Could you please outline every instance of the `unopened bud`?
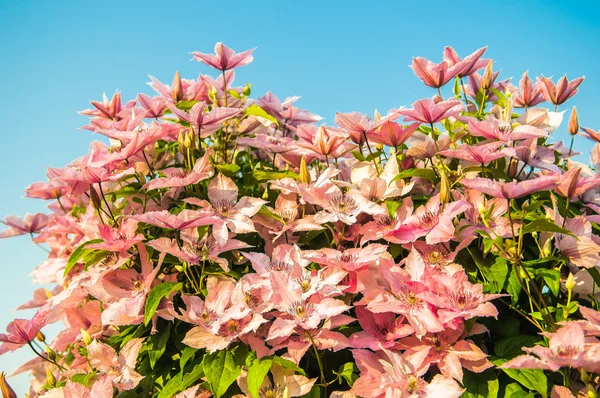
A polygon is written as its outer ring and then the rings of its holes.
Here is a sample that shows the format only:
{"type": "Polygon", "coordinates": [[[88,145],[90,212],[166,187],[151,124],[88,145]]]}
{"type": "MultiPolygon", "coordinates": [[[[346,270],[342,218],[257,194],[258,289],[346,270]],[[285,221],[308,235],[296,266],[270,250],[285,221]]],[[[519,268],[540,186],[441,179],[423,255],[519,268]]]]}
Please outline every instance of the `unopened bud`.
{"type": "Polygon", "coordinates": [[[56,359],[56,352],[50,348],[51,347],[46,346],[45,351],[47,355],[50,360],[55,361],[56,359]]]}
{"type": "Polygon", "coordinates": [[[243,95],[247,97],[248,96],[251,94],[251,85],[249,82],[244,88],[242,92],[243,95]]]}
{"type": "Polygon", "coordinates": [[[11,387],[6,381],[5,374],[4,372],[0,372],[0,390],[2,394],[2,398],[17,398],[17,396],[15,392],[11,387]]]}
{"type": "Polygon", "coordinates": [[[594,384],[588,383],[587,386],[587,394],[588,398],[597,398],[598,396],[598,395],[593,385],[594,384]]]}
{"type": "Polygon", "coordinates": [[[575,106],[574,106],[568,122],[568,130],[569,134],[573,135],[573,136],[578,134],[579,130],[579,124],[577,111],[575,106]]]}
{"type": "Polygon", "coordinates": [[[192,148],[192,140],[190,134],[185,133],[187,134],[185,134],[184,142],[184,146],[187,148],[192,148]]]}
{"type": "Polygon", "coordinates": [[[565,287],[569,290],[572,290],[575,286],[575,282],[574,277],[572,273],[569,273],[565,283],[565,287]]]}
{"type": "Polygon", "coordinates": [[[440,187],[440,196],[439,196],[441,204],[445,204],[449,202],[451,198],[450,197],[450,183],[447,175],[444,169],[440,167],[440,176],[441,180],[440,187]]]}
{"type": "Polygon", "coordinates": [[[436,104],[442,102],[443,100],[443,98],[439,95],[436,94],[433,98],[433,102],[436,104]]]}
{"type": "Polygon", "coordinates": [[[45,340],[45,336],[41,331],[38,331],[37,335],[36,333],[36,339],[41,342],[44,342],[45,340]]]}
{"type": "Polygon", "coordinates": [[[384,147],[383,144],[377,144],[376,146],[376,150],[379,151],[383,151],[384,147]]]}
{"type": "Polygon", "coordinates": [[[379,112],[377,111],[379,110],[375,110],[374,113],[374,120],[375,122],[379,122],[381,120],[381,116],[379,112]]]}
{"type": "Polygon", "coordinates": [[[90,185],[90,198],[92,205],[96,210],[101,209],[102,205],[101,206],[101,201],[99,196],[93,185],[90,185]]]}
{"type": "Polygon", "coordinates": [[[48,367],[46,370],[46,384],[50,387],[55,387],[56,383],[56,379],[53,374],[51,370],[48,367]]]}
{"type": "Polygon", "coordinates": [[[178,102],[182,100],[184,95],[183,91],[182,84],[179,72],[177,71],[175,74],[173,81],[172,88],[172,99],[176,102],[178,102]]]}
{"type": "Polygon", "coordinates": [[[80,329],[80,330],[84,344],[89,345],[92,341],[92,339],[90,335],[86,330],[82,329],[80,329]]]}
{"type": "Polygon", "coordinates": [[[311,178],[306,162],[306,160],[305,156],[302,156],[300,164],[300,168],[299,177],[300,181],[306,184],[310,184],[311,182],[311,178]]]}
{"type": "Polygon", "coordinates": [[[487,65],[485,71],[481,80],[480,87],[485,90],[489,89],[491,86],[493,78],[493,61],[490,60],[487,65]]]}
{"type": "Polygon", "coordinates": [[[519,268],[519,270],[520,278],[524,280],[528,280],[529,278],[528,274],[523,268],[519,268]]]}

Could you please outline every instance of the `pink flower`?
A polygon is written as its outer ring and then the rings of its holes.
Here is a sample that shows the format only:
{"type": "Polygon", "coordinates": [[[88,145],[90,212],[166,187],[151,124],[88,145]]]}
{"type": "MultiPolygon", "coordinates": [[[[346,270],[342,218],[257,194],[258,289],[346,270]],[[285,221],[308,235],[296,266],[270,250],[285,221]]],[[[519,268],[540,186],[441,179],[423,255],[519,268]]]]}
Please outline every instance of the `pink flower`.
{"type": "Polygon", "coordinates": [[[20,319],[16,319],[7,325],[6,329],[7,333],[5,334],[0,334],[0,341],[12,347],[13,350],[16,346],[20,346],[31,343],[35,338],[38,333],[46,324],[48,316],[52,308],[49,303],[38,310],[31,320],[20,319]]]}
{"type": "MultiPolygon", "coordinates": [[[[97,109],[90,109],[78,112],[83,115],[93,116],[101,118],[111,119],[115,119],[117,116],[123,109],[120,92],[117,90],[109,102],[108,98],[104,93],[102,102],[96,101],[91,101],[91,104],[97,109]]],[[[136,101],[132,101],[125,105],[125,108],[132,108],[136,101]]]]}
{"type": "Polygon", "coordinates": [[[48,225],[52,218],[46,214],[38,213],[34,215],[27,213],[23,220],[15,216],[6,216],[4,221],[0,221],[3,224],[10,228],[0,231],[0,239],[26,234],[38,233],[48,225]]]}
{"type": "Polygon", "coordinates": [[[310,125],[302,125],[298,127],[297,133],[302,140],[297,143],[299,147],[304,148],[326,157],[338,158],[349,152],[355,148],[355,146],[347,143],[347,138],[340,134],[324,126],[320,126],[318,127],[310,125]]]}
{"type": "Polygon", "coordinates": [[[542,129],[527,125],[521,125],[514,128],[508,123],[495,118],[491,116],[488,116],[482,121],[469,120],[468,129],[472,136],[483,137],[489,140],[496,140],[504,142],[547,137],[548,133],[542,129]]]}
{"type": "Polygon", "coordinates": [[[487,164],[497,159],[503,158],[514,154],[514,150],[510,148],[497,149],[502,145],[502,142],[493,142],[491,143],[474,145],[462,144],[458,149],[441,151],[440,154],[447,157],[460,159],[468,162],[470,161],[482,164],[487,164]]]}
{"type": "Polygon", "coordinates": [[[586,343],[584,333],[580,325],[573,322],[568,322],[555,333],[544,333],[549,339],[549,347],[545,347],[538,345],[531,347],[522,347],[523,351],[534,355],[521,355],[503,364],[501,368],[516,368],[545,369],[553,371],[557,371],[562,367],[582,368],[590,372],[598,372],[600,369],[600,343],[586,343]]]}
{"type": "Polygon", "coordinates": [[[184,187],[197,184],[201,181],[212,177],[214,173],[214,168],[209,160],[212,153],[211,149],[207,149],[204,155],[201,159],[197,159],[196,162],[191,170],[179,168],[168,168],[160,170],[160,173],[165,174],[167,177],[152,179],[145,185],[146,189],[151,190],[165,188],[175,188],[184,187]]]}
{"type": "Polygon", "coordinates": [[[177,116],[179,120],[185,121],[191,124],[196,134],[201,138],[205,138],[209,136],[220,127],[222,122],[240,113],[240,109],[221,107],[216,107],[207,112],[205,112],[207,105],[203,100],[191,106],[193,107],[187,112],[179,109],[172,103],[168,103],[167,105],[172,112],[177,116]]]}
{"type": "Polygon", "coordinates": [[[301,97],[288,97],[282,103],[272,92],[267,92],[264,96],[258,99],[257,104],[270,114],[278,119],[280,123],[286,126],[297,126],[306,123],[315,123],[323,119],[319,116],[293,106],[293,104],[301,97]]]}
{"type": "Polygon", "coordinates": [[[543,77],[539,77],[536,83],[538,85],[544,99],[557,106],[566,102],[570,98],[578,92],[578,88],[584,81],[585,77],[581,77],[568,81],[566,75],[559,79],[557,86],[552,82],[550,78],[543,77]]]}
{"type": "Polygon", "coordinates": [[[491,196],[496,198],[513,199],[522,197],[530,194],[536,192],[554,189],[557,185],[557,176],[542,176],[532,179],[519,182],[515,181],[507,183],[498,182],[483,178],[462,179],[461,182],[465,187],[478,190],[491,196]]]}
{"type": "Polygon", "coordinates": [[[211,225],[219,219],[212,214],[213,213],[203,210],[199,211],[186,209],[175,215],[170,213],[166,210],[158,211],[152,211],[137,215],[130,216],[130,218],[134,220],[163,228],[178,230],[181,230],[206,225],[211,225]]]}
{"type": "Polygon", "coordinates": [[[152,98],[142,93],[139,93],[137,99],[137,101],[144,110],[145,108],[146,112],[145,117],[150,118],[158,118],[162,116],[164,112],[167,108],[164,101],[161,97],[156,97],[152,98]]]}
{"type": "Polygon", "coordinates": [[[572,168],[562,175],[558,181],[558,184],[555,191],[562,196],[571,199],[581,195],[590,190],[600,186],[600,174],[593,177],[580,177],[581,168],[572,168]]]}
{"type": "Polygon", "coordinates": [[[142,347],[143,338],[133,338],[126,343],[117,354],[113,348],[96,340],[92,341],[87,347],[89,360],[92,367],[102,374],[107,376],[111,382],[111,394],[112,392],[112,383],[116,386],[119,391],[134,389],[144,377],[135,371],[138,354],[142,347]]]}
{"type": "Polygon", "coordinates": [[[208,65],[220,71],[224,71],[247,65],[253,61],[253,57],[251,54],[255,49],[248,50],[237,54],[231,49],[219,42],[215,46],[215,55],[211,54],[206,54],[198,52],[193,52],[193,59],[208,65]]]}
{"type": "Polygon", "coordinates": [[[447,46],[444,50],[444,61],[448,63],[451,66],[462,65],[462,70],[458,73],[458,77],[463,77],[468,76],[486,67],[490,60],[481,58],[487,49],[487,46],[477,50],[463,59],[459,57],[455,50],[451,47],[447,46]]]}
{"type": "Polygon", "coordinates": [[[374,131],[368,136],[373,142],[387,145],[396,148],[401,145],[416,131],[419,126],[419,123],[412,123],[411,125],[404,127],[397,123],[388,120],[383,123],[374,131]]]}
{"type": "Polygon", "coordinates": [[[397,340],[412,334],[414,330],[409,324],[405,323],[404,315],[398,317],[393,313],[373,313],[362,306],[356,306],[355,309],[358,321],[363,330],[350,336],[349,343],[353,348],[368,348],[374,351],[380,350],[383,348],[392,348],[397,346],[397,340]]]}
{"type": "Polygon", "coordinates": [[[136,233],[138,222],[130,218],[125,220],[118,228],[113,228],[108,225],[99,226],[100,236],[105,242],[94,244],[87,246],[91,249],[106,250],[108,251],[119,252],[124,255],[129,249],[138,243],[143,241],[146,238],[141,234],[136,233]]]}
{"type": "Polygon", "coordinates": [[[422,123],[431,124],[439,122],[450,117],[457,117],[464,108],[464,107],[460,101],[456,100],[451,100],[436,102],[432,98],[427,98],[413,102],[413,109],[402,109],[397,111],[398,114],[406,116],[406,121],[417,121],[422,123]]]}
{"type": "Polygon", "coordinates": [[[542,96],[542,92],[540,86],[537,84],[532,84],[532,82],[528,75],[528,71],[525,71],[519,83],[519,87],[520,91],[515,100],[515,107],[523,108],[527,108],[532,107],[546,100],[542,96]]]}

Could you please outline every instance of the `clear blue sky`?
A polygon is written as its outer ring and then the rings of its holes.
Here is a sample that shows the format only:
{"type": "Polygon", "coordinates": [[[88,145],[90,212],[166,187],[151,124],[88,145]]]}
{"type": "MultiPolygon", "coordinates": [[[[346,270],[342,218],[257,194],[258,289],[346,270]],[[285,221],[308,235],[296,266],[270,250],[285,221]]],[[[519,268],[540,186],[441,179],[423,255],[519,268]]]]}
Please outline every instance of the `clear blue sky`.
{"type": "MultiPolygon", "coordinates": [[[[0,129],[3,140],[0,168],[4,173],[0,198],[0,215],[44,211],[44,203],[23,199],[23,190],[29,183],[45,179],[45,166],[60,167],[85,153],[93,137],[90,132],[78,130],[87,120],[75,112],[89,107],[88,101],[121,89],[124,99],[134,99],[136,92],[150,92],[148,73],[168,83],[177,69],[185,78],[195,78],[199,72],[214,73],[206,67],[190,60],[190,51],[211,52],[215,42],[221,41],[238,51],[256,47],[254,63],[238,70],[237,83],[252,82],[254,97],[271,90],[281,98],[301,94],[300,105],[332,121],[335,111],[359,111],[371,114],[375,107],[383,112],[435,93],[423,86],[408,67],[414,55],[439,61],[445,44],[455,47],[461,57],[484,45],[490,45],[486,56],[494,58],[503,75],[518,80],[526,68],[532,75],[587,77],[578,96],[567,105],[577,105],[582,125],[600,129],[598,116],[600,85],[600,7],[596,1],[416,1],[412,2],[396,1],[178,1],[12,1],[0,0],[0,88],[0,109],[7,113],[0,129]]],[[[25,237],[0,241],[0,284],[0,330],[15,316],[14,307],[29,299],[34,289],[27,274],[44,258],[44,253],[25,237]]],[[[16,354],[0,356],[0,370],[9,371],[31,355],[25,347],[16,354]]],[[[26,390],[24,377],[12,381],[21,397],[26,390]]],[[[580,138],[575,147],[589,151],[589,143],[580,138]]],[[[565,137],[566,122],[558,135],[565,137]]]]}

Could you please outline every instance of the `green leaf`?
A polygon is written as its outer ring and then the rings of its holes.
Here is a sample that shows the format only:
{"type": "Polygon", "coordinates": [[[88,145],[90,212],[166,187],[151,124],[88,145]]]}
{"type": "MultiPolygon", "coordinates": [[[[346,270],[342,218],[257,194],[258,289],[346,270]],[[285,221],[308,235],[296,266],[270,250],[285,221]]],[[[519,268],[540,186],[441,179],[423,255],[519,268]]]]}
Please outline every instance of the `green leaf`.
{"type": "MultiPolygon", "coordinates": [[[[513,369],[501,368],[502,371],[511,378],[519,383],[529,390],[533,390],[538,392],[545,398],[547,397],[548,384],[546,375],[541,369],[513,369]]],[[[504,359],[493,359],[492,361],[496,366],[500,366],[508,360],[504,359]]]]}
{"type": "Polygon", "coordinates": [[[203,364],[204,373],[208,383],[215,398],[219,398],[225,394],[229,388],[235,381],[241,372],[244,362],[244,358],[247,353],[242,346],[237,346],[232,349],[225,350],[210,354],[205,355],[203,364]]]}
{"type": "Polygon", "coordinates": [[[183,349],[183,350],[181,354],[180,361],[180,369],[183,370],[188,361],[193,358],[198,350],[194,348],[187,346],[183,349]]]}
{"type": "Polygon", "coordinates": [[[495,354],[500,358],[507,359],[511,359],[519,355],[523,354],[522,347],[531,347],[535,345],[535,343],[540,341],[540,338],[536,336],[526,335],[516,335],[501,339],[495,344],[494,349],[495,354]]]}
{"type": "Polygon", "coordinates": [[[224,175],[228,177],[234,177],[239,170],[240,170],[240,166],[236,164],[215,164],[215,167],[224,175]]]}
{"type": "Polygon", "coordinates": [[[593,268],[588,268],[586,269],[587,271],[592,277],[594,281],[597,286],[600,286],[600,273],[596,267],[591,267],[593,268]]]}
{"type": "Polygon", "coordinates": [[[466,398],[497,398],[499,387],[499,381],[494,371],[489,370],[480,374],[468,371],[464,371],[463,385],[466,389],[462,396],[466,398]]]}
{"type": "Polygon", "coordinates": [[[202,377],[204,373],[203,368],[203,361],[195,361],[195,364],[193,368],[190,372],[184,374],[183,370],[175,376],[170,379],[160,392],[156,398],[172,398],[175,394],[188,388],[198,381],[202,377]]]}
{"type": "Polygon", "coordinates": [[[564,228],[560,227],[553,222],[545,219],[538,219],[526,225],[523,229],[523,234],[528,234],[534,232],[554,232],[564,234],[575,237],[573,233],[564,228]]]}
{"type": "Polygon", "coordinates": [[[430,169],[413,168],[411,169],[403,170],[390,181],[389,185],[396,180],[401,179],[412,177],[418,177],[426,179],[430,181],[434,182],[438,179],[437,175],[434,170],[430,169]]]}
{"type": "Polygon", "coordinates": [[[147,325],[152,318],[162,299],[170,294],[175,291],[178,291],[182,289],[182,284],[173,282],[163,282],[152,289],[148,296],[146,300],[144,319],[144,324],[147,325]]]}
{"type": "Polygon", "coordinates": [[[534,397],[533,393],[525,391],[518,383],[509,383],[505,388],[503,397],[506,398],[534,398],[534,397]]]}
{"type": "Polygon", "coordinates": [[[92,372],[88,373],[79,373],[72,376],[71,379],[74,382],[76,382],[83,385],[87,387],[90,379],[93,378],[96,374],[96,372],[92,372]]]}
{"type": "Polygon", "coordinates": [[[546,269],[542,269],[536,272],[536,277],[542,277],[544,281],[554,296],[558,296],[560,288],[560,272],[556,270],[546,269]]]}
{"type": "Polygon", "coordinates": [[[488,281],[488,284],[484,284],[484,291],[487,293],[493,293],[491,294],[499,293],[502,289],[507,279],[509,271],[508,266],[506,260],[500,257],[496,257],[494,263],[488,266],[481,264],[480,268],[482,272],[488,281]]]}
{"type": "Polygon", "coordinates": [[[279,365],[286,369],[291,369],[300,374],[304,376],[307,376],[306,372],[301,368],[293,362],[277,356],[272,357],[274,363],[279,365]]]}
{"type": "Polygon", "coordinates": [[[514,270],[512,266],[509,269],[509,275],[506,281],[504,288],[511,297],[511,302],[514,306],[518,302],[521,291],[522,290],[514,270]]]}
{"type": "Polygon", "coordinates": [[[358,160],[363,162],[367,160],[365,156],[358,151],[352,151],[353,156],[358,160]]]}
{"type": "Polygon", "coordinates": [[[197,103],[200,101],[194,100],[188,100],[186,101],[179,101],[176,105],[177,108],[181,110],[188,111],[197,103]]]}
{"type": "Polygon", "coordinates": [[[258,398],[259,390],[261,386],[273,363],[273,359],[269,357],[259,359],[255,359],[252,363],[248,368],[248,372],[247,379],[248,390],[252,398],[258,398]]]}
{"type": "Polygon", "coordinates": [[[333,371],[333,373],[345,379],[349,386],[351,387],[358,378],[358,375],[354,372],[358,372],[357,366],[352,362],[348,362],[340,366],[339,371],[333,371]]]}
{"type": "Polygon", "coordinates": [[[64,271],[64,276],[68,275],[70,271],[86,253],[86,246],[103,242],[103,239],[92,239],[82,244],[75,249],[71,254],[68,261],[64,271]]]}
{"type": "Polygon", "coordinates": [[[281,171],[277,172],[273,171],[253,170],[252,172],[244,175],[244,180],[245,184],[249,186],[257,184],[263,182],[285,178],[292,178],[298,180],[300,175],[290,171],[281,171]]]}
{"type": "Polygon", "coordinates": [[[279,123],[277,119],[271,115],[266,112],[263,108],[256,104],[254,104],[245,109],[244,116],[248,116],[251,115],[261,117],[271,121],[277,125],[279,128],[279,123]]]}
{"type": "Polygon", "coordinates": [[[149,349],[148,354],[151,368],[154,369],[157,361],[161,358],[164,353],[166,349],[166,345],[169,338],[170,334],[171,323],[170,322],[163,326],[165,323],[161,321],[161,326],[155,334],[150,336],[149,340],[149,349]]]}

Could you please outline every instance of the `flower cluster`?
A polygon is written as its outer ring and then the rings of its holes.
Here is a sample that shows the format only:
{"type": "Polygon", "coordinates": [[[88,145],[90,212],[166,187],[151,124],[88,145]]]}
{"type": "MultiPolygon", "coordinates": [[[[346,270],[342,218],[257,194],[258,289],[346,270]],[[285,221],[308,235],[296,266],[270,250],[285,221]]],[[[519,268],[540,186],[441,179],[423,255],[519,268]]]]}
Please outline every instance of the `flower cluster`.
{"type": "MultiPolygon", "coordinates": [[[[282,101],[270,92],[255,100],[250,97],[250,85],[235,86],[235,69],[250,64],[253,50],[237,53],[218,42],[214,54],[193,53],[193,59],[218,70],[217,78],[204,75],[189,81],[176,73],[171,87],[151,77],[156,96],[141,95],[124,104],[118,92],[80,113],[92,118],[84,128],[107,138],[93,142],[88,153],[63,168],[49,168],[47,181],[29,185],[26,196],[49,201],[49,213],[6,218],[0,238],[28,234],[50,254],[33,272],[35,283],[56,285],[53,290],[39,289],[21,309],[39,308],[32,320],[15,319],[0,336],[0,354],[28,345],[37,355],[13,373],[31,373],[30,397],[220,397],[283,398],[300,396],[345,398],[490,396],[595,396],[600,375],[600,316],[596,292],[600,278],[600,133],[584,127],[582,135],[596,143],[591,152],[592,169],[574,160],[573,143],[580,130],[575,108],[569,119],[570,147],[551,138],[564,116],[557,108],[575,95],[584,78],[554,81],[542,76],[534,83],[525,72],[518,87],[498,77],[482,48],[463,58],[447,46],[440,64],[416,57],[411,67],[422,83],[437,90],[437,95],[371,118],[357,112],[335,114],[335,126],[319,123],[322,118],[296,106],[297,96],[282,101]],[[54,339],[46,339],[40,329],[60,321],[65,327],[54,339]],[[444,100],[441,88],[453,81],[452,96],[444,100]],[[536,106],[550,102],[554,110],[536,106]]],[[[10,388],[2,376],[0,386],[10,394],[10,388]]]]}

